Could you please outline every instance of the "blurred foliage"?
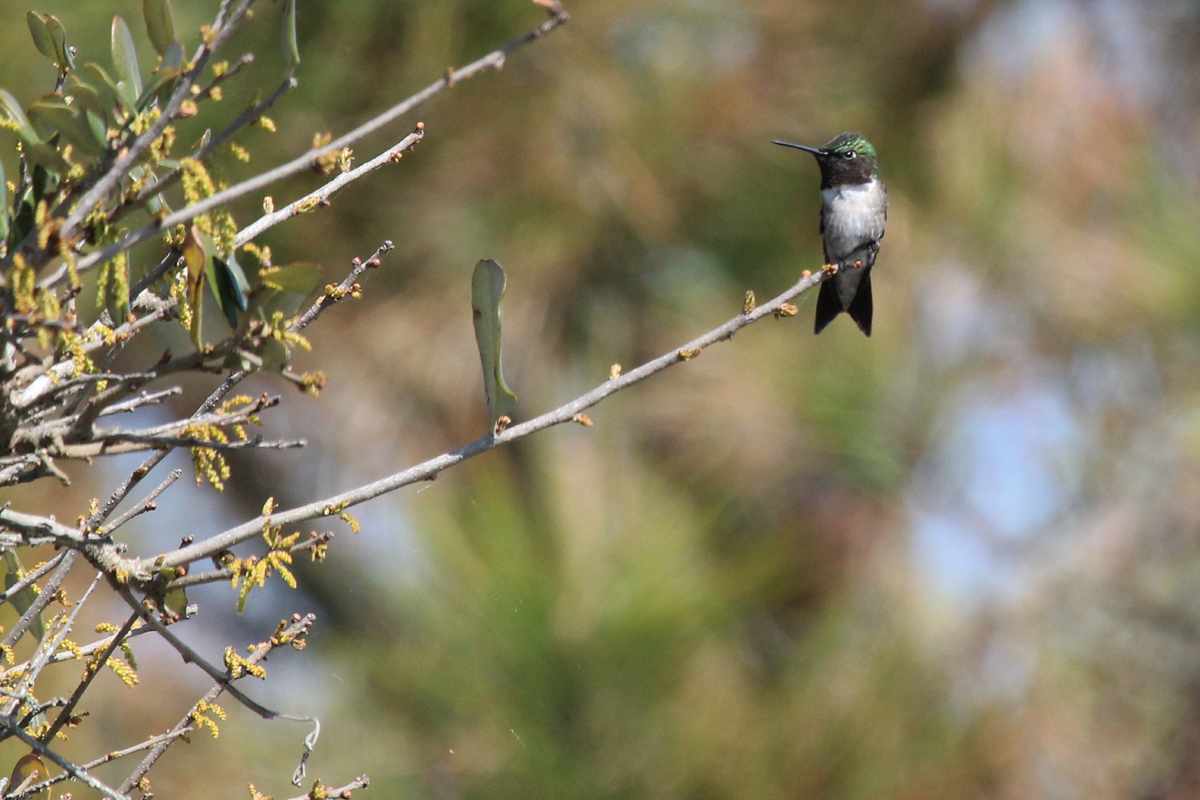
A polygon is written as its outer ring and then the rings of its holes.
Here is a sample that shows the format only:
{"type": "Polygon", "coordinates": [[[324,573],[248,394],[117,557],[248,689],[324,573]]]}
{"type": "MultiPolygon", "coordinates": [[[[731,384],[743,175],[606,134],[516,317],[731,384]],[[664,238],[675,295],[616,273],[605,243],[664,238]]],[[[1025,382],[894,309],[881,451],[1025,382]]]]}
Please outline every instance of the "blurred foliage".
{"type": "MultiPolygon", "coordinates": [[[[308,455],[233,460],[238,512],[309,498],[316,484],[344,487],[476,438],[488,425],[468,311],[470,270],[481,257],[499,260],[508,272],[505,361],[520,420],[555,405],[737,313],[746,288],[765,298],[819,263],[817,168],[808,160],[766,144],[772,137],[819,144],[842,130],[862,130],[878,147],[892,211],[876,273],[877,331],[869,342],[843,320],[814,340],[807,319],[765,323],[593,411],[594,429],[557,429],[449,472],[428,488],[377,504],[359,539],[334,541],[328,570],[296,570],[321,618],[312,640],[327,668],[304,676],[288,705],[324,704],[325,734],[312,766],[370,773],[372,796],[506,798],[1196,797],[1200,789],[1200,612],[1193,591],[1200,571],[1200,361],[1199,92],[1194,65],[1200,18],[1193,3],[801,0],[576,0],[569,26],[421,110],[428,137],[403,166],[271,239],[279,260],[340,265],[392,238],[398,253],[369,279],[368,300],[315,332],[311,362],[331,375],[320,402],[293,406],[315,447],[308,455]]],[[[308,147],[314,132],[341,132],[537,22],[539,11],[526,0],[299,3],[300,86],[276,113],[278,161],[308,147]]],[[[249,722],[225,728],[240,746],[212,776],[208,742],[177,758],[159,791],[240,791],[237,766],[271,758],[284,792],[295,732],[249,722]]],[[[1,3],[6,52],[30,53],[19,6],[1,3]]],[[[5,86],[53,85],[51,65],[9,62],[5,86]]],[[[78,28],[115,11],[112,3],[77,3],[78,28]]],[[[206,3],[177,3],[177,18],[199,19],[206,3]]]]}

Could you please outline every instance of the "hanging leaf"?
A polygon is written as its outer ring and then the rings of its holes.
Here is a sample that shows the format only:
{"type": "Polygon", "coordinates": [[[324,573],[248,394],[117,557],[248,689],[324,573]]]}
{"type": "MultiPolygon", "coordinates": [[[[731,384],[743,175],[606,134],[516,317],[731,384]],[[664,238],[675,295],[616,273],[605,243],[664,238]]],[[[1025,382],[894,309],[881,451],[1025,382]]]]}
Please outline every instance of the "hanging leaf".
{"type": "Polygon", "coordinates": [[[43,55],[52,61],[56,61],[56,51],[53,37],[46,23],[45,15],[30,10],[26,16],[28,26],[36,48],[43,55]]]}
{"type": "Polygon", "coordinates": [[[275,338],[269,338],[263,346],[261,354],[263,371],[277,373],[281,372],[287,364],[290,358],[286,344],[275,338]]]}
{"type": "Polygon", "coordinates": [[[94,86],[79,79],[76,75],[72,75],[68,92],[78,106],[91,112],[103,121],[110,107],[105,105],[98,90],[94,86]]]}
{"type": "Polygon", "coordinates": [[[323,276],[320,266],[312,263],[301,262],[263,270],[260,274],[260,281],[265,286],[283,291],[306,296],[313,292],[321,283],[323,276]]]}
{"type": "MultiPolygon", "coordinates": [[[[22,566],[16,554],[12,550],[4,551],[5,574],[4,579],[5,590],[9,590],[21,581],[22,566]]],[[[13,596],[11,601],[18,614],[23,616],[27,610],[31,607],[38,596],[37,590],[31,585],[26,587],[13,596]]],[[[40,641],[45,635],[46,631],[42,615],[38,614],[33,620],[29,628],[30,633],[40,641]]]]}
{"type": "Polygon", "coordinates": [[[507,387],[502,374],[502,303],[506,281],[503,269],[495,260],[485,259],[477,263],[472,280],[472,304],[475,333],[483,370],[485,390],[489,414],[494,428],[501,416],[509,416],[518,398],[507,387]]]}
{"type": "Polygon", "coordinates": [[[288,66],[293,68],[300,63],[300,55],[298,49],[298,44],[296,28],[296,0],[285,0],[283,10],[281,35],[283,52],[288,66]]]}
{"type": "MultiPolygon", "coordinates": [[[[42,759],[35,754],[30,753],[17,760],[6,788],[9,793],[24,785],[32,786],[49,778],[49,774],[42,759]]],[[[49,800],[51,789],[48,787],[42,791],[32,796],[28,800],[49,800]]],[[[44,724],[45,714],[38,714],[41,720],[40,724],[44,724]]]]}
{"type": "Polygon", "coordinates": [[[2,160],[0,162],[0,241],[6,241],[10,230],[10,214],[8,192],[2,160]]]}
{"type": "Polygon", "coordinates": [[[70,166],[55,147],[45,143],[38,142],[33,144],[26,144],[25,153],[34,164],[42,167],[49,172],[64,175],[70,171],[70,166]]]}
{"type": "Polygon", "coordinates": [[[118,91],[124,83],[130,99],[129,106],[136,106],[137,98],[141,96],[143,89],[136,51],[129,28],[120,15],[115,15],[112,24],[111,46],[114,68],[121,81],[117,84],[118,91]]]}
{"type": "Polygon", "coordinates": [[[190,283],[197,281],[205,268],[205,263],[207,256],[204,246],[201,241],[202,234],[194,223],[188,230],[184,242],[182,251],[188,270],[190,283]]]}
{"type": "Polygon", "coordinates": [[[81,151],[89,155],[98,156],[105,152],[105,144],[103,138],[98,138],[93,129],[80,114],[79,110],[68,104],[59,96],[51,95],[34,103],[29,110],[29,117],[35,128],[48,140],[56,132],[61,133],[62,138],[74,145],[81,151]]]}
{"type": "Polygon", "coordinates": [[[143,13],[145,20],[149,39],[159,55],[164,55],[169,45],[176,40],[175,29],[172,12],[169,0],[143,0],[143,13]]]}
{"type": "Polygon", "coordinates": [[[125,95],[118,86],[118,82],[114,81],[102,67],[97,64],[90,62],[84,65],[84,70],[93,80],[93,87],[100,96],[105,108],[115,115],[118,106],[123,106],[127,109],[133,109],[133,103],[126,100],[125,95]]]}
{"type": "Polygon", "coordinates": [[[5,90],[0,89],[0,111],[19,126],[18,135],[28,145],[42,141],[22,109],[20,104],[15,97],[5,90]]]}
{"type": "Polygon", "coordinates": [[[209,261],[208,278],[211,289],[219,307],[232,328],[236,329],[238,325],[238,313],[246,311],[247,303],[245,291],[248,287],[244,274],[233,258],[226,260],[215,256],[209,261]]]}
{"type": "Polygon", "coordinates": [[[178,41],[171,41],[162,54],[162,61],[161,70],[165,72],[170,70],[172,74],[178,74],[181,70],[184,61],[185,55],[184,49],[182,43],[178,41]]]}

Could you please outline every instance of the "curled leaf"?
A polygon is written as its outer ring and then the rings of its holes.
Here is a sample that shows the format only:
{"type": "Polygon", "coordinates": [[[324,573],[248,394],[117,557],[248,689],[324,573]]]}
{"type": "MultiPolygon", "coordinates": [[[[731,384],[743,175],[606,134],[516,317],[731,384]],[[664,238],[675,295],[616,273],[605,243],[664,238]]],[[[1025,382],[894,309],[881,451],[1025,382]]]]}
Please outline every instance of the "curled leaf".
{"type": "Polygon", "coordinates": [[[283,53],[289,67],[296,67],[300,62],[296,29],[296,0],[285,0],[282,19],[281,37],[283,53]]]}
{"type": "Polygon", "coordinates": [[[472,304],[475,333],[483,371],[488,410],[493,428],[501,417],[510,415],[518,398],[506,385],[502,372],[502,304],[506,280],[503,268],[494,260],[486,259],[478,262],[472,278],[472,304]]]}

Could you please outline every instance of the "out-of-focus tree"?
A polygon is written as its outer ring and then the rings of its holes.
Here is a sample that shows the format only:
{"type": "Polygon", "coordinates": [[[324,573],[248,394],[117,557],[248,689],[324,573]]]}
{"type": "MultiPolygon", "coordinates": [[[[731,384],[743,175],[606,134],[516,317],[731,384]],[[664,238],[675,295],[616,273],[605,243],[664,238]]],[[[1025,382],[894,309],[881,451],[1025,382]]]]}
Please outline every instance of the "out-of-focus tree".
{"type": "MultiPolygon", "coordinates": [[[[325,568],[295,570],[322,621],[311,640],[323,668],[289,677],[274,706],[316,705],[326,723],[312,769],[366,771],[392,795],[456,797],[1196,797],[1200,784],[1195,602],[1196,544],[1197,160],[1196,9],[1175,0],[1082,2],[578,0],[572,23],[483,81],[466,82],[421,112],[428,134],[416,159],[267,241],[280,262],[344,263],[347,250],[397,243],[358,312],[311,334],[316,352],[294,360],[331,378],[319,402],[292,403],[267,424],[278,438],[309,437],[305,453],[234,454],[225,514],[201,515],[199,535],[224,530],[274,496],[287,509],[471,441],[488,424],[465,306],[472,264],[492,256],[508,269],[505,364],[519,423],[586,391],[610,374],[662,353],[738,312],[746,289],[773,295],[819,261],[817,174],[812,161],[767,145],[773,137],[818,143],[845,129],[861,130],[878,146],[892,211],[876,272],[877,328],[870,341],[839,322],[814,340],[805,317],[767,323],[590,413],[595,427],[569,426],[480,457],[425,486],[362,507],[363,534],[338,539],[325,568]]],[[[415,0],[299,6],[300,85],[273,113],[279,133],[251,132],[255,159],[304,150],[315,132],[346,130],[433,80],[429,65],[463,65],[524,24],[527,0],[415,0]]],[[[228,772],[293,758],[294,733],[239,718],[228,772]]],[[[212,743],[173,752],[159,791],[239,790],[211,772],[212,743]]],[[[248,598],[248,626],[295,605],[267,589],[248,598]]],[[[152,706],[97,687],[95,703],[125,703],[131,717],[156,718],[152,706]]],[[[229,605],[226,589],[194,587],[192,601],[229,605]]],[[[265,53],[245,75],[282,69],[265,53]]],[[[223,165],[230,183],[261,167],[223,165]]],[[[17,62],[0,82],[30,86],[17,62]]],[[[85,726],[71,737],[102,750],[85,726]]]]}

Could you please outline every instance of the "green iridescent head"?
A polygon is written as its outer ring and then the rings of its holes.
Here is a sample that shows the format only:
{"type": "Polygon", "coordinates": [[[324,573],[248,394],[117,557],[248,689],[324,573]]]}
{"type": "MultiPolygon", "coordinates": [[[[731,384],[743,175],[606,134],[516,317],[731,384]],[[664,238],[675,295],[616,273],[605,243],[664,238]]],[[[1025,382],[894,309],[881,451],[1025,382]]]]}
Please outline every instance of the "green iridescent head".
{"type": "Polygon", "coordinates": [[[822,175],[822,189],[849,184],[860,184],[867,183],[878,177],[879,170],[876,152],[871,143],[858,133],[848,132],[839,135],[820,148],[779,141],[774,143],[803,150],[812,153],[817,159],[822,175]]]}

